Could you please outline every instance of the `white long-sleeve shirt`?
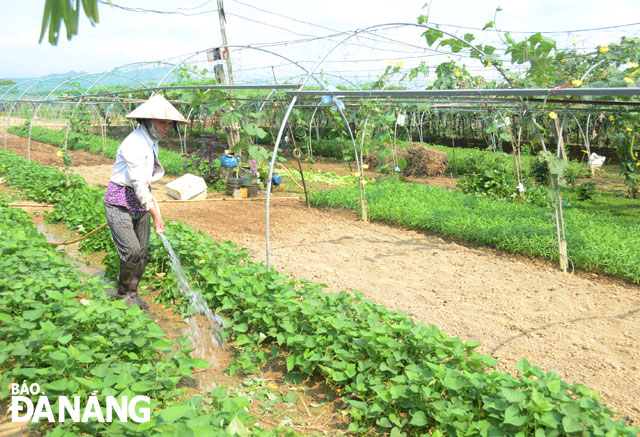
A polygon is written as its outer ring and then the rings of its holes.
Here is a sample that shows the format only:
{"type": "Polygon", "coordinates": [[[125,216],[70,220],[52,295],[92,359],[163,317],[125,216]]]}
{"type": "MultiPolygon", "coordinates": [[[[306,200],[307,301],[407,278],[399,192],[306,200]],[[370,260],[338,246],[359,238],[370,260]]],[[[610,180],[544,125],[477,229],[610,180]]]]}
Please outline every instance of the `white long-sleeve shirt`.
{"type": "Polygon", "coordinates": [[[117,185],[132,187],[138,199],[142,205],[147,211],[153,207],[153,198],[149,188],[151,183],[160,179],[164,174],[164,170],[161,164],[158,162],[154,173],[154,165],[157,160],[158,146],[158,142],[150,137],[146,131],[142,126],[138,126],[135,130],[124,139],[117,151],[111,181],[117,185]]]}

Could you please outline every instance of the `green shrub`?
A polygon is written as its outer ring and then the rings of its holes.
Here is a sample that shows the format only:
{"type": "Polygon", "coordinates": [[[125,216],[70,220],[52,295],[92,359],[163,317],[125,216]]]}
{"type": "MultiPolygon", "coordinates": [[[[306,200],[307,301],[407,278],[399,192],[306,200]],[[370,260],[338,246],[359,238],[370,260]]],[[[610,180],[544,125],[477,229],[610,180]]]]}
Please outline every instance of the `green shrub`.
{"type": "MultiPolygon", "coordinates": [[[[530,161],[527,173],[539,184],[549,185],[549,172],[548,165],[546,162],[539,159],[534,159],[530,161]]],[[[582,179],[591,177],[591,173],[585,164],[574,161],[569,161],[567,169],[565,171],[565,180],[568,185],[574,185],[577,179],[582,178],[582,179]]]]}
{"type": "Polygon", "coordinates": [[[311,141],[313,154],[316,156],[341,160],[347,158],[352,160],[354,156],[353,145],[350,141],[344,144],[334,139],[321,139],[320,141],[314,140],[311,141]]]}
{"type": "Polygon", "coordinates": [[[575,191],[578,200],[584,201],[592,199],[595,193],[595,183],[591,182],[586,182],[576,187],[575,191]]]}

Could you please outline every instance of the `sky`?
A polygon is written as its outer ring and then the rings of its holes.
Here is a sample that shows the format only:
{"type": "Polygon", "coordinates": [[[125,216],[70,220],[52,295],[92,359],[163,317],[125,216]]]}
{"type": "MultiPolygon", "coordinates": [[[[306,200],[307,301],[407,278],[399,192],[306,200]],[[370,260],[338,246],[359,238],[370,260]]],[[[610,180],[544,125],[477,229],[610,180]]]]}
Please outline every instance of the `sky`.
{"type": "MultiPolygon", "coordinates": [[[[274,75],[285,73],[275,68],[287,62],[281,56],[300,61],[307,69],[333,48],[342,37],[299,43],[293,41],[332,34],[336,31],[351,31],[385,23],[416,23],[418,15],[428,14],[430,23],[480,28],[493,19],[497,6],[502,9],[496,16],[497,28],[512,31],[517,38],[527,36],[523,32],[579,30],[640,23],[640,0],[434,0],[425,8],[425,0],[325,0],[319,1],[297,0],[224,0],[227,37],[230,45],[264,47],[279,54],[275,56],[252,49],[233,52],[234,68],[241,74],[269,65],[274,75]],[[266,46],[261,44],[279,42],[283,44],[266,46]]],[[[25,78],[72,71],[99,73],[130,63],[182,58],[187,54],[221,45],[216,0],[111,0],[116,5],[174,12],[179,7],[183,13],[205,12],[198,15],[163,14],[130,12],[105,4],[99,4],[100,23],[93,28],[86,17],[81,15],[78,34],[69,42],[64,31],[57,46],[51,46],[46,40],[38,44],[44,2],[40,0],[11,1],[3,5],[0,30],[0,78],[25,78]]],[[[389,63],[402,61],[413,66],[423,58],[425,44],[418,27],[404,27],[356,37],[330,55],[322,67],[324,71],[347,75],[360,70],[372,75],[389,63]]],[[[547,34],[565,45],[573,38],[584,50],[619,40],[620,35],[640,36],[640,24],[623,28],[586,32],[547,34]]],[[[478,31],[443,25],[443,29],[459,34],[478,31]]],[[[206,67],[206,57],[202,55],[193,59],[206,67]]],[[[493,31],[490,37],[495,39],[498,35],[493,31]]]]}

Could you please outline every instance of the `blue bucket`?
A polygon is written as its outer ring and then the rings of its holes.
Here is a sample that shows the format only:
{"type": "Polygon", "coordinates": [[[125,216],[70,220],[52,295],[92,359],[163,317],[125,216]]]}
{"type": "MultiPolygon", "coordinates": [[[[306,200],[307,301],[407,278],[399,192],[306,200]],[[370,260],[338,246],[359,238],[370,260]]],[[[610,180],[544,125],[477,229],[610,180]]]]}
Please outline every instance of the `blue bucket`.
{"type": "Polygon", "coordinates": [[[238,166],[238,158],[236,157],[230,157],[226,155],[222,155],[220,158],[221,166],[224,167],[229,168],[233,168],[238,166]]]}

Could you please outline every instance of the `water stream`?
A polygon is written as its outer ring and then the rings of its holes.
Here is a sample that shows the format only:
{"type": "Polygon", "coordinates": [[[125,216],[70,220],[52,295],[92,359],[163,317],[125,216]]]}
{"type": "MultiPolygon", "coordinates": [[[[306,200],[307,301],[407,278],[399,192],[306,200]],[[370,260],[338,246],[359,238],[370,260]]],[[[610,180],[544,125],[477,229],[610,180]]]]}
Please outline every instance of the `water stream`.
{"type": "Polygon", "coordinates": [[[191,289],[187,281],[179,259],[165,235],[161,234],[160,236],[169,255],[171,266],[176,276],[179,289],[182,295],[188,298],[194,314],[190,318],[190,336],[192,345],[195,349],[195,353],[200,357],[212,363],[215,361],[215,357],[214,350],[222,345],[222,335],[223,319],[217,314],[213,313],[199,291],[191,289]]]}

